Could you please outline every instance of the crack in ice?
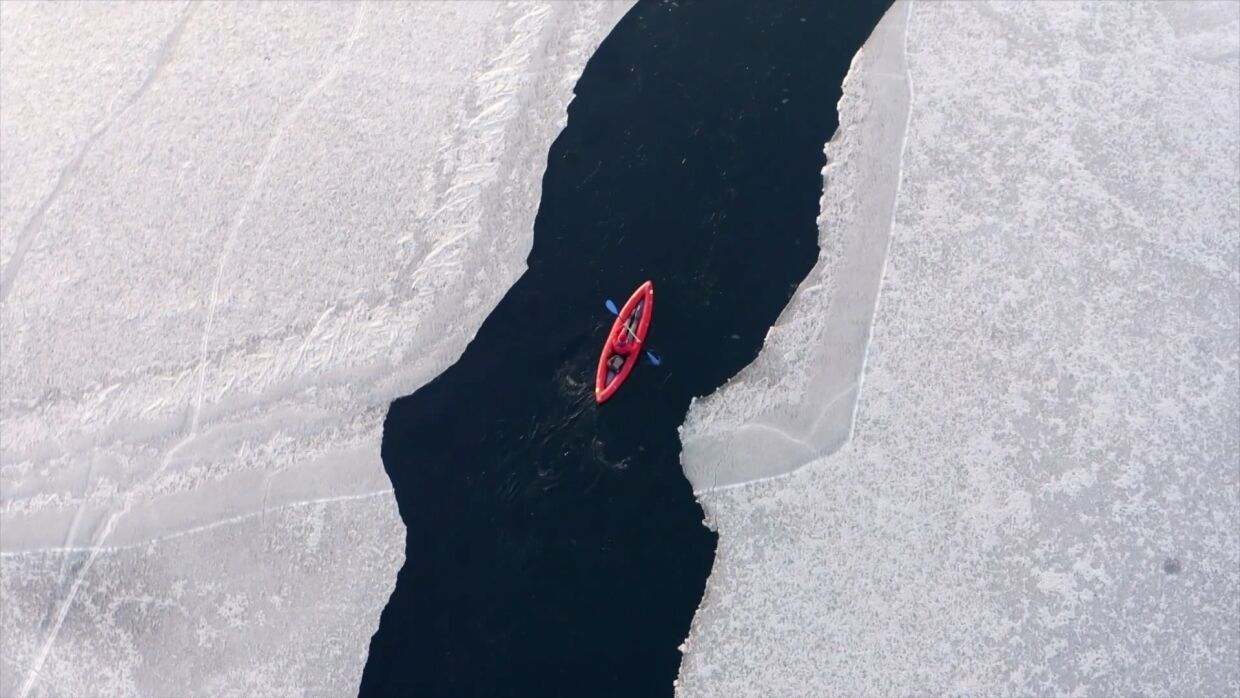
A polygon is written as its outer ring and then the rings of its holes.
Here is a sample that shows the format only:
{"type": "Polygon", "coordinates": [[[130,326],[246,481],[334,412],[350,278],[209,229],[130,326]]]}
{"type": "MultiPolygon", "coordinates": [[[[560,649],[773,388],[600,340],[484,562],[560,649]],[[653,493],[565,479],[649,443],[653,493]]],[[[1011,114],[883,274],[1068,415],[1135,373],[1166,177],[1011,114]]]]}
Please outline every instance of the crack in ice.
{"type": "MultiPolygon", "coordinates": [[[[81,586],[120,519],[129,512],[139,491],[149,486],[166,470],[174,455],[193,440],[197,434],[205,390],[206,371],[209,365],[209,340],[217,306],[222,275],[231,249],[245,220],[247,209],[251,206],[266,175],[267,169],[278,151],[289,124],[293,123],[304,108],[337,74],[342,64],[341,56],[348,58],[361,26],[364,5],[357,5],[353,26],[345,42],[337,51],[337,58],[320,79],[305,93],[294,107],[281,121],[275,133],[269,141],[263,158],[256,170],[221,254],[212,288],[201,346],[199,381],[186,436],[169,449],[154,472],[126,496],[121,507],[110,513],[96,535],[94,544],[88,548],[90,555],[75,575],[69,590],[58,610],[47,638],[43,643],[18,694],[19,698],[26,698],[38,677],[81,586]]],[[[175,38],[179,37],[192,10],[188,8],[176,27],[162,46],[155,68],[122,111],[135,101],[150,83],[158,69],[167,63],[167,56],[175,38]]],[[[4,283],[10,284],[14,273],[9,273],[4,283]]],[[[0,291],[0,300],[9,287],[4,286],[0,291]]],[[[16,256],[10,266],[21,261],[16,256]]]]}
{"type": "Polygon", "coordinates": [[[273,507],[267,507],[264,502],[262,510],[225,518],[165,535],[129,544],[114,546],[72,546],[50,547],[25,550],[0,552],[0,558],[12,558],[40,554],[67,553],[111,553],[140,548],[203,532],[254,518],[265,517],[267,513],[314,505],[366,499],[393,493],[392,487],[384,489],[358,494],[342,495],[289,502],[273,507]]]}
{"type": "Polygon", "coordinates": [[[793,436],[790,432],[775,425],[759,422],[749,422],[742,425],[738,430],[751,429],[760,429],[773,432],[804,449],[808,457],[803,461],[784,472],[768,476],[722,485],[717,485],[719,469],[715,468],[711,486],[694,490],[695,496],[726,490],[749,484],[766,481],[792,473],[816,459],[831,454],[822,452],[820,448],[805,440],[834,404],[843,398],[859,390],[859,381],[855,381],[836,393],[832,398],[825,403],[801,437],[793,436]]]}
{"type": "Polygon", "coordinates": [[[122,106],[96,125],[89,136],[59,174],[51,190],[38,206],[19,232],[15,250],[9,262],[0,273],[0,302],[6,299],[20,270],[26,254],[41,231],[44,216],[66,187],[79,171],[84,160],[94,144],[108,132],[120,117],[132,107],[148,89],[169,62],[171,54],[191,16],[197,7],[197,3],[188,3],[172,29],[156,49],[151,67],[141,83],[125,100],[122,106]]]}
{"type": "Polygon", "coordinates": [[[902,53],[904,68],[904,80],[908,93],[908,103],[904,128],[902,133],[896,183],[888,228],[888,235],[873,306],[868,325],[861,365],[857,380],[857,397],[854,401],[850,419],[847,441],[851,441],[855,433],[857,418],[873,336],[873,330],[882,296],[883,285],[886,275],[904,175],[904,162],[915,98],[908,52],[908,37],[911,32],[913,7],[914,3],[908,1],[902,42],[902,53]]]}

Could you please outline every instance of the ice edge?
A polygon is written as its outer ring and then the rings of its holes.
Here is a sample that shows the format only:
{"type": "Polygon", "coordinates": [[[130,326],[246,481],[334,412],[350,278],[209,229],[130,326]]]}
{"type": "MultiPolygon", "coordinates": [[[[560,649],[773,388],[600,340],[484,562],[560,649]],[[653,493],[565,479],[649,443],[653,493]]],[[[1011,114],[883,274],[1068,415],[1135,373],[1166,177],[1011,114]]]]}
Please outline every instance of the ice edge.
{"type": "Polygon", "coordinates": [[[819,258],[767,335],[758,357],[713,394],[694,400],[681,428],[682,466],[697,495],[778,477],[834,452],[851,439],[868,351],[869,338],[883,279],[900,187],[912,100],[912,87],[907,68],[907,29],[913,5],[901,0],[889,11],[854,58],[839,103],[840,126],[827,144],[819,218],[819,258]],[[827,293],[826,302],[808,300],[816,293],[827,293]]]}
{"type": "MultiPolygon", "coordinates": [[[[870,105],[870,101],[849,102],[855,91],[868,97],[866,76],[885,77],[903,82],[907,92],[904,100],[894,190],[887,206],[887,221],[880,268],[875,285],[874,301],[866,319],[861,361],[856,377],[844,390],[832,395],[811,425],[816,425],[829,408],[846,395],[850,395],[847,438],[826,452],[818,452],[804,440],[774,426],[750,420],[732,426],[736,429],[761,428],[772,430],[809,450],[809,457],[777,472],[721,485],[702,488],[691,471],[693,455],[687,455],[686,442],[695,436],[685,431],[694,416],[710,410],[712,399],[731,390],[743,389],[747,376],[761,365],[772,348],[771,337],[780,327],[790,323],[798,300],[834,281],[822,273],[831,251],[828,247],[831,215],[830,204],[836,202],[830,196],[832,159],[823,168],[823,192],[820,198],[819,229],[820,254],[818,263],[807,275],[767,335],[757,358],[712,394],[692,402],[684,424],[680,429],[682,441],[682,465],[706,516],[704,524],[712,530],[719,531],[710,506],[703,495],[788,476],[813,460],[835,451],[852,437],[868,351],[869,340],[884,277],[903,173],[908,130],[912,112],[913,90],[908,68],[907,38],[913,5],[907,0],[897,0],[853,59],[844,82],[844,92],[837,103],[840,125],[824,147],[828,154],[844,145],[854,123],[863,119],[870,105]],[[875,69],[886,55],[881,49],[891,38],[899,41],[900,72],[885,72],[875,69]],[[859,114],[851,120],[854,103],[859,114]]],[[[679,695],[686,658],[692,649],[702,610],[713,602],[711,581],[722,562],[717,552],[712,570],[686,639],[678,648],[682,656],[681,670],[672,685],[679,695]]],[[[842,158],[837,158],[840,167],[853,169],[837,174],[837,181],[873,162],[852,163],[847,150],[842,158]]],[[[839,289],[828,285],[827,291],[835,302],[839,289]]]]}

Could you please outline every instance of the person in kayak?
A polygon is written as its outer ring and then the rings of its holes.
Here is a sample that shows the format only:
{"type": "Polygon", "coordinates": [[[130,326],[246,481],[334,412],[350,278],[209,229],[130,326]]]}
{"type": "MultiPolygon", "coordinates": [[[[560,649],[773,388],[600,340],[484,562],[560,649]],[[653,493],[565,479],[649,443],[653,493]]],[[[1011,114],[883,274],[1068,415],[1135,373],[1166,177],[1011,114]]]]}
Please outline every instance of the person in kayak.
{"type": "Polygon", "coordinates": [[[614,354],[608,361],[609,372],[608,377],[608,383],[617,375],[623,366],[627,356],[633,353],[637,345],[635,329],[640,311],[629,318],[625,326],[625,332],[619,333],[612,344],[614,354]]]}
{"type": "Polygon", "coordinates": [[[636,327],[639,321],[640,309],[631,315],[625,325],[625,332],[618,334],[613,343],[613,347],[614,351],[620,354],[627,355],[633,352],[637,343],[636,338],[636,327]]]}

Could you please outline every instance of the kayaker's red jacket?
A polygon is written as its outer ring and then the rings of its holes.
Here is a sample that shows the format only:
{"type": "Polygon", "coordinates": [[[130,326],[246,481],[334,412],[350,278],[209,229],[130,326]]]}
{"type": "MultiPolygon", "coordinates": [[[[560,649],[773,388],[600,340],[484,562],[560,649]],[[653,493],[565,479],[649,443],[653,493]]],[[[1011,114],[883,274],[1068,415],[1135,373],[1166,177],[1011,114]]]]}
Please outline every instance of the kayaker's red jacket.
{"type": "Polygon", "coordinates": [[[632,353],[636,343],[629,334],[626,332],[618,335],[613,343],[613,349],[618,353],[626,355],[632,353]]]}

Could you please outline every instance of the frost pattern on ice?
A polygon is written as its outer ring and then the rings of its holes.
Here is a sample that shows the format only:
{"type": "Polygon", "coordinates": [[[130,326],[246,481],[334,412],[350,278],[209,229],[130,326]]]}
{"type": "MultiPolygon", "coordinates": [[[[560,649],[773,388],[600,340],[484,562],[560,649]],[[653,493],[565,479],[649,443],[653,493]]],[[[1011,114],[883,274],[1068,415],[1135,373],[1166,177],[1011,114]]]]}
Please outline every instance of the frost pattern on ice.
{"type": "MultiPolygon", "coordinates": [[[[1236,695],[1240,690],[1240,124],[1240,16],[1234,3],[917,3],[908,10],[907,58],[913,93],[902,180],[851,439],[833,453],[787,475],[700,494],[720,541],[714,569],[688,641],[678,689],[680,695],[1236,695]]],[[[866,80],[872,64],[862,59],[850,82],[876,119],[889,95],[866,80]]],[[[802,312],[830,312],[825,293],[802,312]]],[[[788,369],[813,372],[821,367],[803,358],[788,369]]],[[[699,467],[686,444],[686,468],[699,467]]]]}
{"type": "Polygon", "coordinates": [[[448,3],[407,4],[64,6],[5,3],[0,10],[0,134],[0,271],[4,300],[0,313],[0,599],[0,695],[343,694],[355,690],[369,639],[402,562],[403,532],[378,453],[387,402],[416,389],[455,360],[491,308],[525,267],[548,147],[563,125],[572,88],[586,60],[630,3],[448,3]]]}

